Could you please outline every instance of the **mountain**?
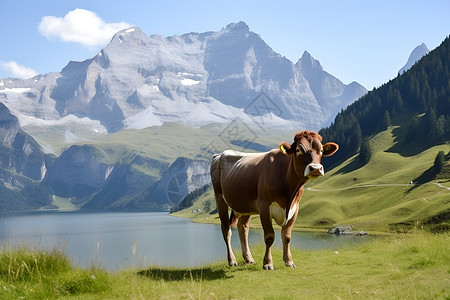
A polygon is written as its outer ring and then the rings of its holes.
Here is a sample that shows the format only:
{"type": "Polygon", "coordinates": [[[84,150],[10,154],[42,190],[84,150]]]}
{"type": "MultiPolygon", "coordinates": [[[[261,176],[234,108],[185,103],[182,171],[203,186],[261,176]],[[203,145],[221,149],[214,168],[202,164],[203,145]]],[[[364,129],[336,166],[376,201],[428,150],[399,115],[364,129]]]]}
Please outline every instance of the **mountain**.
{"type": "Polygon", "coordinates": [[[45,156],[40,147],[35,140],[21,129],[17,117],[11,114],[6,106],[0,103],[0,211],[12,210],[35,209],[45,206],[49,206],[52,202],[49,194],[40,188],[40,182],[47,173],[46,163],[52,159],[45,156]]]}
{"type": "Polygon", "coordinates": [[[406,64],[398,71],[398,74],[402,74],[404,72],[408,70],[418,61],[424,56],[428,54],[430,52],[426,45],[423,42],[422,44],[416,47],[411,53],[406,64]]]}
{"type": "Polygon", "coordinates": [[[238,118],[247,123],[274,128],[303,128],[316,129],[329,124],[336,113],[366,93],[366,89],[356,82],[346,85],[323,70],[319,62],[306,52],[296,64],[274,52],[259,35],[251,31],[245,22],[232,23],[218,32],[190,33],[179,36],[165,37],[158,35],[147,36],[137,27],[120,31],[112,38],[111,42],[94,57],[81,62],[72,61],[59,73],[50,73],[25,80],[10,78],[0,80],[0,100],[25,124],[30,123],[30,116],[35,126],[39,121],[44,126],[50,121],[65,119],[65,124],[91,120],[91,126],[86,123],[86,128],[94,128],[98,131],[106,130],[110,133],[126,128],[139,129],[171,122],[177,122],[196,127],[212,123],[228,123],[238,118]],[[258,103],[257,99],[262,93],[266,98],[265,103],[258,103]],[[262,116],[268,121],[255,123],[255,118],[262,116]]]}
{"type": "Polygon", "coordinates": [[[0,210],[24,210],[58,206],[65,203],[69,206],[91,209],[165,209],[181,200],[185,195],[204,186],[209,181],[208,164],[212,152],[231,147],[240,150],[275,148],[287,131],[302,128],[317,129],[328,123],[337,112],[367,92],[357,82],[346,85],[325,71],[318,61],[307,52],[295,64],[275,52],[244,23],[232,23],[218,32],[191,33],[180,36],[164,37],[157,35],[147,36],[137,26],[118,32],[107,46],[94,57],[80,62],[71,61],[61,72],[41,75],[26,80],[12,78],[0,79],[1,137],[0,210]],[[282,129],[284,133],[272,132],[273,129],[282,129]]]}
{"type": "Polygon", "coordinates": [[[195,190],[201,188],[210,183],[209,162],[205,161],[195,160],[180,157],[162,174],[161,179],[146,191],[143,198],[135,200],[132,207],[152,208],[157,202],[162,207],[169,208],[180,203],[186,195],[195,190]]]}
{"type": "Polygon", "coordinates": [[[7,107],[0,102],[0,141],[2,149],[2,159],[0,162],[0,167],[8,169],[16,173],[34,180],[42,180],[46,173],[45,157],[39,145],[27,134],[21,129],[17,118],[11,114],[7,107]]]}

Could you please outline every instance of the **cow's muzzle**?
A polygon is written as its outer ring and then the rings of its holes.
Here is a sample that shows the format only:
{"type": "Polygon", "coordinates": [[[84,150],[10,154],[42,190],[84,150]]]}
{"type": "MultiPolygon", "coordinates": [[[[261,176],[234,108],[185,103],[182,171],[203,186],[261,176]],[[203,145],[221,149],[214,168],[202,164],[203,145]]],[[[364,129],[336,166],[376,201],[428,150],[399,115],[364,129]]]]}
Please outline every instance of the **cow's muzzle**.
{"type": "Polygon", "coordinates": [[[320,164],[314,164],[312,163],[307,165],[304,172],[304,176],[310,179],[315,179],[319,177],[324,175],[324,169],[322,165],[320,164]]]}

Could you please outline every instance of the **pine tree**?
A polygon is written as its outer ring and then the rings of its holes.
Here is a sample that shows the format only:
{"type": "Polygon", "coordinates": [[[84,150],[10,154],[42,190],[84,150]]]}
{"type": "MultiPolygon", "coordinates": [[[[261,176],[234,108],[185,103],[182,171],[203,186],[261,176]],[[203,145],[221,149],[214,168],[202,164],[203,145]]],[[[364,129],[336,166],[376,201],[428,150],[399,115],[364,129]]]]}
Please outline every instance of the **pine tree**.
{"type": "Polygon", "coordinates": [[[439,151],[435,159],[434,164],[434,170],[436,174],[442,171],[443,168],[446,162],[445,157],[445,155],[443,151],[439,151]]]}
{"type": "Polygon", "coordinates": [[[359,158],[359,162],[363,165],[367,164],[369,162],[372,155],[371,150],[369,145],[369,141],[367,137],[364,137],[360,148],[359,158]]]}
{"type": "Polygon", "coordinates": [[[355,145],[360,146],[362,142],[362,131],[358,122],[356,120],[356,126],[354,128],[354,133],[353,138],[351,142],[357,144],[355,145]]]}
{"type": "Polygon", "coordinates": [[[425,116],[425,130],[427,135],[431,141],[432,143],[436,143],[440,137],[439,132],[438,123],[435,110],[431,107],[430,107],[427,112],[425,116]]]}
{"type": "Polygon", "coordinates": [[[438,119],[437,120],[437,133],[439,136],[440,137],[444,136],[445,132],[446,120],[444,115],[440,115],[438,119]]]}
{"type": "Polygon", "coordinates": [[[387,129],[391,126],[391,121],[390,116],[388,111],[386,110],[383,117],[381,125],[381,130],[383,130],[383,131],[387,129]]]}

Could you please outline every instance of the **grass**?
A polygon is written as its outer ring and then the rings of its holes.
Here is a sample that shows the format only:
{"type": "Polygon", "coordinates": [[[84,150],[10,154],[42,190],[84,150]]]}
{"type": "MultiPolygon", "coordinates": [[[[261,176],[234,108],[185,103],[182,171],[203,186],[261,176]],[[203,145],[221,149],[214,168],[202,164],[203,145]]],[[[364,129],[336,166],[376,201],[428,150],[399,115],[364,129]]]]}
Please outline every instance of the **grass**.
{"type": "Polygon", "coordinates": [[[53,206],[58,207],[58,210],[61,211],[74,211],[78,209],[78,207],[70,201],[70,198],[64,198],[53,195],[52,197],[53,199],[53,203],[52,201],[53,206]]]}
{"type": "Polygon", "coordinates": [[[0,298],[5,299],[17,299],[21,298],[34,299],[56,298],[61,296],[86,293],[98,293],[109,290],[109,274],[103,270],[93,267],[89,269],[74,268],[64,252],[56,248],[44,251],[40,250],[36,250],[28,246],[21,246],[14,249],[9,248],[1,250],[0,259],[0,298]]]}
{"type": "Polygon", "coordinates": [[[281,249],[273,251],[275,270],[271,271],[262,270],[261,264],[264,250],[262,246],[255,249],[253,255],[258,263],[246,266],[240,258],[239,267],[233,268],[228,267],[225,260],[213,264],[195,268],[163,268],[156,266],[151,266],[144,269],[127,269],[109,273],[94,267],[86,269],[74,267],[62,252],[57,250],[43,252],[22,247],[13,250],[4,248],[0,253],[0,299],[17,299],[23,297],[29,299],[53,299],[57,298],[84,299],[448,299],[450,295],[450,234],[434,234],[418,231],[412,234],[399,234],[382,237],[362,245],[333,250],[311,251],[292,249],[297,268],[293,269],[283,266],[281,249]]]}
{"type": "MultiPolygon", "coordinates": [[[[240,147],[231,145],[226,134],[229,124],[213,124],[197,128],[175,123],[166,123],[161,126],[154,126],[139,130],[129,129],[110,134],[88,134],[81,128],[73,131],[80,134],[85,140],[71,144],[64,142],[65,129],[59,128],[49,128],[41,129],[37,127],[29,126],[24,129],[43,145],[54,150],[55,154],[59,155],[72,145],[89,145],[95,147],[102,155],[98,156],[105,162],[114,163],[118,161],[125,155],[134,153],[166,163],[173,163],[179,156],[194,159],[210,160],[211,154],[206,152],[205,148],[223,150],[232,147],[239,151],[244,149],[240,147]]],[[[277,148],[280,138],[289,141],[293,138],[294,132],[252,128],[245,126],[241,124],[240,130],[244,130],[243,135],[251,141],[277,148]]]]}
{"type": "MultiPolygon", "coordinates": [[[[427,223],[429,218],[450,210],[450,190],[437,185],[437,180],[420,185],[409,184],[433,165],[436,154],[440,151],[449,152],[450,148],[448,144],[433,147],[414,156],[403,156],[388,150],[395,144],[392,132],[393,128],[380,133],[370,140],[373,156],[368,164],[362,167],[348,168],[358,157],[353,157],[339,167],[332,170],[323,178],[308,184],[309,189],[304,194],[300,208],[298,226],[312,227],[317,226],[328,226],[338,224],[352,224],[358,228],[370,231],[390,231],[398,229],[402,225],[412,228],[416,225],[427,223]],[[322,207],[328,210],[322,214],[322,207]]],[[[446,182],[450,179],[450,174],[442,174],[447,178],[439,181],[446,182]]]]}

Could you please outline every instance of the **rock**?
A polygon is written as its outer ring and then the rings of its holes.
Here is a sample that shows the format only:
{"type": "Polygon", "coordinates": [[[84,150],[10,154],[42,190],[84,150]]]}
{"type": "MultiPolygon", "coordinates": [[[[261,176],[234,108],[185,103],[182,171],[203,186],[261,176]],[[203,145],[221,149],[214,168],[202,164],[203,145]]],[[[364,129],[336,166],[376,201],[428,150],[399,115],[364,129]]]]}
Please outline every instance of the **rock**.
{"type": "Polygon", "coordinates": [[[327,234],[346,235],[356,235],[363,236],[368,234],[367,232],[360,230],[362,231],[357,232],[353,232],[353,227],[350,225],[339,225],[328,230],[327,234]]]}
{"type": "Polygon", "coordinates": [[[349,225],[341,225],[330,229],[330,230],[326,233],[339,235],[344,234],[352,234],[352,232],[353,228],[349,225]]]}

